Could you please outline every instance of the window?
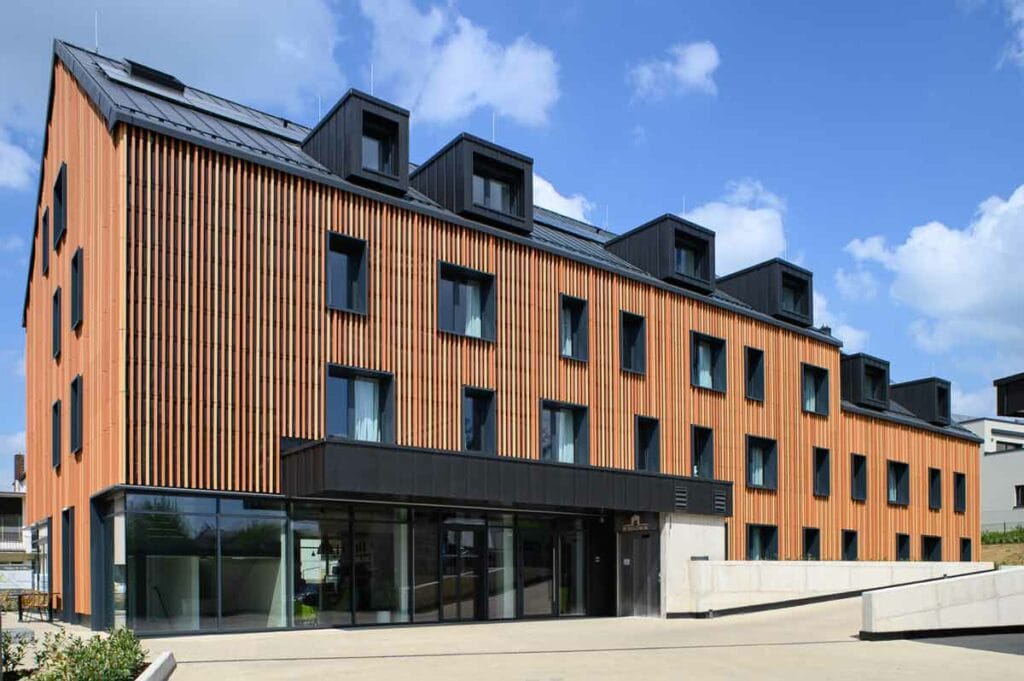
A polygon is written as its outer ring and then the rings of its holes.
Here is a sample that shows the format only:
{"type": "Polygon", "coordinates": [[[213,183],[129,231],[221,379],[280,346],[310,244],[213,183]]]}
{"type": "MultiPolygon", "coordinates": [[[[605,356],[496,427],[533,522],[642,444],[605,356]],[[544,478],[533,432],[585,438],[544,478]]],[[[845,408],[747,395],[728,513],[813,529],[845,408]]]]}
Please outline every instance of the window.
{"type": "Polygon", "coordinates": [[[745,395],[748,399],[760,401],[764,401],[764,352],[760,349],[749,347],[745,347],[745,395]]]}
{"type": "Polygon", "coordinates": [[[814,467],[813,484],[813,495],[820,497],[828,497],[830,494],[830,450],[817,447],[813,449],[813,463],[814,467]]]}
{"type": "Polygon", "coordinates": [[[747,487],[775,490],[777,488],[777,446],[774,440],[747,435],[747,487]]]}
{"type": "Polygon", "coordinates": [[[726,348],[724,340],[693,332],[691,332],[691,385],[698,387],[722,392],[726,391],[726,348]]]}
{"type": "Polygon", "coordinates": [[[887,391],[888,389],[887,372],[879,367],[869,365],[864,367],[865,388],[867,395],[870,399],[880,403],[884,403],[888,401],[887,391]]]}
{"type": "Polygon", "coordinates": [[[55,251],[58,250],[60,244],[66,232],[67,224],[67,167],[63,162],[54,185],[52,207],[53,205],[53,247],[55,251]]]}
{"type": "Polygon", "coordinates": [[[807,364],[803,364],[802,391],[802,405],[805,412],[826,416],[829,412],[828,377],[828,370],[807,364]]]}
{"type": "Polygon", "coordinates": [[[761,525],[747,524],[747,560],[778,560],[778,533],[777,526],[771,525],[761,525]]]}
{"type": "Polygon", "coordinates": [[[59,467],[61,462],[61,404],[59,399],[53,403],[51,410],[51,461],[53,469],[59,467]]]}
{"type": "Polygon", "coordinates": [[[621,369],[625,371],[641,374],[645,372],[645,321],[643,317],[624,311],[620,311],[621,369]]]}
{"type": "Polygon", "coordinates": [[[887,468],[887,499],[889,504],[905,506],[909,505],[909,489],[910,485],[909,466],[906,462],[889,461],[887,468]]]}
{"type": "Polygon", "coordinates": [[[81,325],[82,321],[83,308],[82,271],[82,248],[78,248],[72,257],[71,264],[71,328],[76,329],[81,325]]]}
{"type": "Polygon", "coordinates": [[[842,560],[847,561],[854,561],[858,560],[858,535],[857,531],[851,530],[842,530],[842,560]]]}
{"type": "Polygon", "coordinates": [[[389,121],[377,115],[363,111],[363,127],[361,147],[361,161],[363,169],[391,176],[397,176],[394,159],[398,125],[395,121],[389,121]]]}
{"type": "Polygon", "coordinates": [[[47,275],[49,267],[49,255],[50,251],[49,230],[49,210],[48,208],[43,211],[41,222],[41,235],[40,239],[41,269],[43,275],[47,275]]]}
{"type": "Polygon", "coordinates": [[[805,527],[803,530],[803,538],[802,559],[806,561],[816,560],[820,560],[820,529],[805,527]]]}
{"type": "Polygon", "coordinates": [[[394,442],[393,422],[392,377],[388,374],[329,364],[326,391],[327,435],[369,442],[394,442]]]}
{"type": "Polygon", "coordinates": [[[521,173],[506,167],[502,164],[488,159],[479,154],[474,154],[472,184],[472,200],[475,205],[500,213],[514,215],[523,215],[523,210],[520,200],[522,181],[521,173]]]}
{"type": "Polygon", "coordinates": [[[327,238],[328,242],[327,255],[327,307],[336,310],[365,314],[367,310],[367,290],[366,281],[367,273],[366,242],[334,232],[329,232],[327,238]]]}
{"type": "Polygon", "coordinates": [[[439,263],[439,283],[438,304],[439,328],[445,332],[469,337],[495,341],[495,327],[494,276],[445,263],[439,263]]]}
{"type": "Polygon", "coordinates": [[[586,409],[579,406],[553,402],[543,402],[541,413],[541,460],[587,465],[589,459],[587,449],[587,422],[586,409]]]}
{"type": "Polygon", "coordinates": [[[463,431],[462,442],[464,451],[492,454],[496,452],[495,423],[495,396],[494,391],[490,390],[466,387],[463,391],[462,400],[462,419],[463,431]]]}
{"type": "Polygon", "coordinates": [[[1023,445],[1012,442],[995,440],[995,452],[1009,451],[1022,447],[1023,445]]]}
{"type": "Polygon", "coordinates": [[[61,290],[59,286],[53,294],[52,303],[52,355],[55,359],[59,357],[61,353],[61,290]]]}
{"type": "Polygon", "coordinates": [[[562,357],[586,361],[588,357],[588,329],[587,304],[585,300],[562,294],[561,298],[559,328],[560,332],[560,352],[562,357]]]}
{"type": "Polygon", "coordinates": [[[959,513],[966,513],[966,474],[954,471],[953,483],[954,489],[954,512],[959,513]]]}
{"type": "Polygon", "coordinates": [[[921,560],[937,562],[942,560],[942,542],[941,537],[925,535],[922,538],[922,549],[921,560]]]}
{"type": "Polygon", "coordinates": [[[970,562],[973,560],[972,543],[971,538],[960,538],[960,562],[970,562]]]}
{"type": "Polygon", "coordinates": [[[933,510],[937,510],[941,509],[942,501],[941,499],[942,495],[941,470],[934,468],[928,468],[928,499],[929,509],[933,510]]]}
{"type": "Polygon", "coordinates": [[[704,281],[710,278],[709,268],[708,245],[706,241],[689,237],[677,233],[675,247],[675,272],[683,276],[704,281]]]}
{"type": "Polygon", "coordinates": [[[1015,485],[1015,499],[1014,508],[1020,508],[1024,507],[1024,485],[1015,485]]]}
{"type": "Polygon", "coordinates": [[[660,464],[659,423],[657,419],[639,416],[635,420],[636,441],[635,446],[635,467],[637,471],[659,472],[660,464]]]}
{"type": "Polygon", "coordinates": [[[794,314],[806,316],[809,311],[806,282],[796,277],[783,273],[782,275],[781,298],[781,307],[783,311],[794,314]]]}
{"type": "Polygon", "coordinates": [[[856,501],[866,501],[867,497],[867,460],[865,456],[858,454],[851,454],[851,498],[856,501]]]}
{"type": "Polygon", "coordinates": [[[81,451],[82,447],[82,379],[81,375],[77,375],[71,382],[70,391],[70,449],[71,453],[77,453],[81,451]]]}
{"type": "Polygon", "coordinates": [[[691,452],[692,473],[693,477],[712,479],[714,475],[714,439],[712,429],[694,425],[691,432],[692,437],[691,452]]]}
{"type": "Polygon", "coordinates": [[[911,544],[909,535],[907,534],[898,533],[896,536],[896,561],[910,561],[910,548],[911,544]]]}

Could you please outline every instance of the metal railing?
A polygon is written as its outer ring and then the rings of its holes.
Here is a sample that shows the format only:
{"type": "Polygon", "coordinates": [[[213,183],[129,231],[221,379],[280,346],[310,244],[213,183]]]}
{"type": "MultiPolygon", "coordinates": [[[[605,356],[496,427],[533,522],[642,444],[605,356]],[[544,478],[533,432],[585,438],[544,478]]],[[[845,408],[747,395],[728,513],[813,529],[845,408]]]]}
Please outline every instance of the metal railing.
{"type": "Polygon", "coordinates": [[[981,524],[981,532],[1005,532],[1020,528],[1024,528],[1024,520],[1020,521],[1014,521],[998,523],[985,523],[981,524]]]}

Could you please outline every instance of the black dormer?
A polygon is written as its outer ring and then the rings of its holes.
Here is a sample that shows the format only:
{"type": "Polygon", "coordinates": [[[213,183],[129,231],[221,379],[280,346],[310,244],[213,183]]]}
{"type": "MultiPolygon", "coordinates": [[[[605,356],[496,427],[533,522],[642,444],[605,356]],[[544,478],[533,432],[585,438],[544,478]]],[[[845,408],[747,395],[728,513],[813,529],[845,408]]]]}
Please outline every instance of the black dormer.
{"type": "Polygon", "coordinates": [[[778,258],[776,258],[716,279],[719,288],[747,303],[757,310],[798,326],[809,327],[813,325],[813,275],[810,271],[778,258]]]}
{"type": "Polygon", "coordinates": [[[842,398],[859,406],[882,410],[889,409],[889,362],[863,353],[841,356],[841,386],[842,398]]]}
{"type": "Polygon", "coordinates": [[[412,186],[447,209],[459,215],[504,229],[527,234],[533,230],[532,159],[463,132],[414,171],[410,179],[412,186]]]}
{"type": "Polygon", "coordinates": [[[950,424],[950,382],[943,379],[933,377],[890,385],[891,398],[920,418],[933,424],[943,426],[950,424]]]}
{"type": "Polygon", "coordinates": [[[173,90],[180,93],[184,92],[185,84],[177,78],[170,74],[131,60],[124,59],[128,66],[128,72],[130,76],[173,90]]]}
{"type": "Polygon", "coordinates": [[[303,150],[334,173],[349,181],[395,194],[404,194],[409,186],[408,164],[409,111],[351,88],[310,132],[302,144],[303,150]]]}
{"type": "Polygon", "coordinates": [[[671,214],[665,214],[606,243],[605,247],[614,254],[658,278],[673,284],[697,290],[704,293],[713,292],[715,285],[715,232],[671,214]]]}
{"type": "Polygon", "coordinates": [[[994,385],[997,390],[997,414],[1001,416],[1014,417],[1024,416],[1024,372],[995,380],[994,385]]]}

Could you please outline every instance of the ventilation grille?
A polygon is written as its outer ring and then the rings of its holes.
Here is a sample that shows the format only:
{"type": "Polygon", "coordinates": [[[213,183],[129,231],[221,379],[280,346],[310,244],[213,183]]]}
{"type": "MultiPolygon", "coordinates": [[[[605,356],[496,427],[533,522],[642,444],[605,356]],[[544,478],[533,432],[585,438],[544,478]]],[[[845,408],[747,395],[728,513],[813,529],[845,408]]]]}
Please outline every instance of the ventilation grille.
{"type": "Polygon", "coordinates": [[[721,490],[714,490],[712,493],[712,507],[714,513],[725,515],[727,512],[728,503],[727,502],[727,495],[725,491],[721,490]]]}
{"type": "Polygon", "coordinates": [[[685,486],[676,486],[674,496],[674,508],[677,510],[686,510],[688,506],[688,488],[685,486]]]}

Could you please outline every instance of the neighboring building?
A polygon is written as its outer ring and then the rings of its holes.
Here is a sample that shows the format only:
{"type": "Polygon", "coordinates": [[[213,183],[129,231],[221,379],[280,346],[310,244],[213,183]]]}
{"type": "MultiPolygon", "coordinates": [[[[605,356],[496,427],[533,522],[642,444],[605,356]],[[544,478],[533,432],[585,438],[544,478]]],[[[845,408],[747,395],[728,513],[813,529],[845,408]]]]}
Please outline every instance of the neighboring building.
{"type": "Polygon", "coordinates": [[[714,273],[714,232],[667,215],[619,236],[532,206],[532,159],[465,134],[417,167],[409,167],[408,112],[352,90],[312,130],[185,86],[171,75],[57,42],[24,319],[27,339],[29,522],[59,610],[98,629],[123,622],[141,631],[194,631],[660,612],[660,586],[685,574],[685,564],[662,564],[662,555],[747,559],[972,560],[979,538],[977,437],[949,422],[949,383],[935,378],[889,386],[889,364],[866,355],[842,356],[839,341],[813,325],[811,272],[777,259],[719,279],[714,273]]]}
{"type": "Polygon", "coordinates": [[[1024,419],[956,416],[957,423],[983,439],[981,465],[981,521],[983,530],[1001,530],[1024,526],[1024,419]]]}
{"type": "Polygon", "coordinates": [[[994,380],[994,385],[997,390],[997,412],[1000,416],[1013,417],[1024,417],[1024,372],[994,380]]]}
{"type": "Polygon", "coordinates": [[[14,474],[13,491],[0,491],[0,591],[13,591],[32,589],[32,576],[35,572],[31,566],[35,556],[32,550],[31,531],[24,523],[25,487],[24,453],[16,453],[13,458],[14,462],[14,474]]]}

